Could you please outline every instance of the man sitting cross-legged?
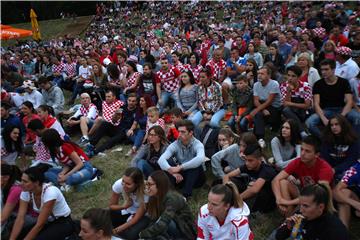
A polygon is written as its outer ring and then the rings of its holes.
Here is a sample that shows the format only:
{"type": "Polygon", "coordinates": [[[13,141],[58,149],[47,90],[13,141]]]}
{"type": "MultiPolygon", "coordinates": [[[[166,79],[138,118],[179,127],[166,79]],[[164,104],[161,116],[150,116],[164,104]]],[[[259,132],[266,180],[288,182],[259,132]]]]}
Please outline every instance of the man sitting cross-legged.
{"type": "Polygon", "coordinates": [[[320,145],[319,140],[315,137],[310,135],[304,138],[301,147],[301,153],[300,157],[295,159],[283,170],[278,174],[272,182],[272,187],[276,200],[280,212],[286,216],[291,216],[299,203],[299,190],[306,186],[320,182],[331,184],[334,174],[333,170],[327,162],[319,158],[320,145]]]}

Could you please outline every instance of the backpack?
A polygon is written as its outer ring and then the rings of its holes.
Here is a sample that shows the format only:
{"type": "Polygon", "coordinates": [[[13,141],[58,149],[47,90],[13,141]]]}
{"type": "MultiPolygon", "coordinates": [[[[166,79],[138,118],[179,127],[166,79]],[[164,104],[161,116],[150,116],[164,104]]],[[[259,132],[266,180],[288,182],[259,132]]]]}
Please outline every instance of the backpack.
{"type": "Polygon", "coordinates": [[[220,128],[216,128],[212,127],[207,124],[208,125],[205,125],[199,137],[199,140],[203,143],[205,151],[205,156],[209,158],[211,158],[215,153],[219,151],[218,142],[218,133],[219,135],[220,128]]]}

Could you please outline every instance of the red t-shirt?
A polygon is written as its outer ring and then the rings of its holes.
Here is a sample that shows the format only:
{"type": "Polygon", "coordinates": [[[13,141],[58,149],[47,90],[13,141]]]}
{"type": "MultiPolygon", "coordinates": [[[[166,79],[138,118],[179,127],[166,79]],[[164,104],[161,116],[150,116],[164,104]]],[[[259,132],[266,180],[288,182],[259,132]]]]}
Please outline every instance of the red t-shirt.
{"type": "Polygon", "coordinates": [[[284,169],[286,173],[293,176],[301,181],[301,186],[304,187],[313,184],[317,183],[319,181],[326,181],[330,183],[331,183],[334,174],[332,169],[330,165],[325,161],[319,158],[317,158],[316,163],[311,167],[306,166],[303,162],[302,162],[300,157],[299,157],[294,160],[284,169]]]}
{"type": "Polygon", "coordinates": [[[65,142],[60,148],[60,152],[58,156],[59,162],[70,167],[72,167],[74,166],[74,162],[71,160],[70,155],[72,152],[76,152],[79,156],[82,161],[88,161],[89,159],[88,157],[80,147],[74,144],[69,143],[65,142]]]}

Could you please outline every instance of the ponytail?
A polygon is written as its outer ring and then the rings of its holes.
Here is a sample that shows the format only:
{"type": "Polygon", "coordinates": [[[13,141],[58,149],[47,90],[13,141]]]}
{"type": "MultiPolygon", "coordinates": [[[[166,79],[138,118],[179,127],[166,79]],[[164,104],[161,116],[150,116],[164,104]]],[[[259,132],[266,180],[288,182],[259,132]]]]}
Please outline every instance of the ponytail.
{"type": "Polygon", "coordinates": [[[218,184],[211,188],[210,192],[211,192],[218,195],[224,195],[223,200],[224,203],[227,204],[231,204],[229,205],[235,208],[242,208],[243,206],[243,201],[237,189],[236,185],[232,182],[229,182],[225,184],[218,184]]]}
{"type": "Polygon", "coordinates": [[[330,187],[328,183],[326,182],[319,182],[319,183],[311,185],[304,187],[300,194],[302,196],[313,196],[314,200],[317,204],[324,204],[325,208],[324,209],[324,213],[328,212],[332,214],[336,212],[336,211],[333,205],[332,198],[332,192],[330,187]]]}

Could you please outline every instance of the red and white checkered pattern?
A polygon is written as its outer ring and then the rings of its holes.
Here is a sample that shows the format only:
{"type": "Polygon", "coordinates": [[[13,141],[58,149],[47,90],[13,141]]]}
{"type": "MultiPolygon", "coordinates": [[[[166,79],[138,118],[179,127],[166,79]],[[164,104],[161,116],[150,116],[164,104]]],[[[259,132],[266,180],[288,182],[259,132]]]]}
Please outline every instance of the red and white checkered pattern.
{"type": "Polygon", "coordinates": [[[150,128],[154,126],[159,126],[165,130],[165,122],[163,118],[159,118],[155,123],[151,123],[148,118],[148,121],[147,119],[146,130],[146,134],[150,128]]]}
{"type": "Polygon", "coordinates": [[[41,138],[37,136],[35,142],[34,146],[33,144],[33,149],[36,154],[35,159],[35,160],[45,162],[49,161],[51,158],[51,157],[50,153],[48,149],[41,140],[41,138]]]}
{"type": "Polygon", "coordinates": [[[344,46],[341,46],[336,48],[336,53],[340,55],[351,56],[352,52],[353,51],[349,48],[344,46]]]}
{"type": "Polygon", "coordinates": [[[114,114],[116,111],[117,110],[124,105],[124,102],[123,102],[119,100],[115,100],[114,102],[108,103],[105,101],[104,100],[102,104],[103,118],[104,120],[111,123],[115,126],[119,125],[120,123],[120,119],[118,122],[114,123],[112,122],[112,118],[114,114]]]}
{"type": "Polygon", "coordinates": [[[142,73],[136,72],[135,72],[127,79],[126,83],[126,87],[130,87],[133,86],[137,78],[140,78],[141,74],[142,73]]]}
{"type": "Polygon", "coordinates": [[[89,112],[89,111],[91,108],[95,108],[96,110],[96,115],[94,119],[96,119],[98,116],[98,111],[96,106],[92,103],[90,103],[88,107],[86,107],[83,105],[81,105],[80,110],[82,116],[87,116],[89,112]]]}
{"type": "Polygon", "coordinates": [[[357,174],[357,170],[353,167],[350,168],[350,169],[346,171],[341,181],[347,184],[351,177],[357,174]]]}
{"type": "MultiPolygon", "coordinates": [[[[312,94],[312,90],[309,84],[310,83],[299,81],[299,87],[293,91],[291,93],[291,97],[296,97],[304,99],[306,101],[310,101],[311,103],[313,98],[312,94]]],[[[287,93],[287,89],[289,85],[288,82],[284,81],[286,82],[281,83],[280,87],[281,99],[282,103],[284,101],[287,93]]]]}
{"type": "Polygon", "coordinates": [[[179,80],[178,76],[182,73],[178,69],[172,66],[169,66],[169,70],[166,72],[165,72],[162,70],[161,70],[157,72],[157,76],[159,77],[161,83],[162,89],[166,91],[167,92],[176,92],[179,87],[179,80]]]}
{"type": "Polygon", "coordinates": [[[52,72],[55,73],[62,73],[64,71],[65,65],[64,63],[61,63],[58,65],[53,64],[52,68],[52,72]]]}
{"type": "Polygon", "coordinates": [[[184,63],[183,65],[180,61],[178,62],[179,63],[172,65],[180,71],[180,72],[184,72],[186,69],[184,63]]]}
{"type": "Polygon", "coordinates": [[[1,149],[1,153],[0,154],[2,155],[0,155],[2,158],[8,154],[8,153],[4,147],[2,148],[1,149]]]}
{"type": "Polygon", "coordinates": [[[72,63],[68,63],[64,64],[64,69],[66,73],[68,76],[69,77],[74,77],[76,74],[76,65],[73,61],[72,63]]]}
{"type": "Polygon", "coordinates": [[[218,81],[219,81],[222,74],[225,71],[226,67],[226,62],[222,59],[221,59],[217,62],[216,63],[214,59],[211,59],[206,65],[206,66],[210,66],[213,70],[213,76],[217,82],[218,81]]]}
{"type": "Polygon", "coordinates": [[[320,38],[320,39],[324,39],[326,36],[326,30],[324,28],[321,27],[313,29],[313,31],[314,35],[320,38]]]}
{"type": "Polygon", "coordinates": [[[200,48],[201,51],[205,49],[207,51],[211,46],[211,41],[209,40],[205,40],[205,41],[201,43],[200,48]]]}

